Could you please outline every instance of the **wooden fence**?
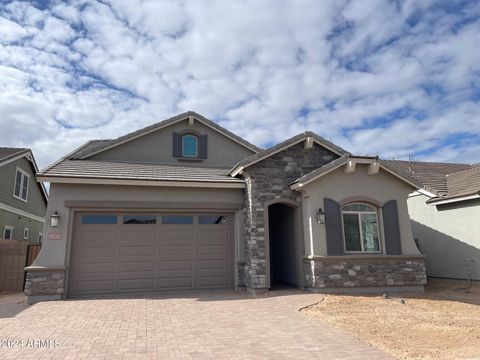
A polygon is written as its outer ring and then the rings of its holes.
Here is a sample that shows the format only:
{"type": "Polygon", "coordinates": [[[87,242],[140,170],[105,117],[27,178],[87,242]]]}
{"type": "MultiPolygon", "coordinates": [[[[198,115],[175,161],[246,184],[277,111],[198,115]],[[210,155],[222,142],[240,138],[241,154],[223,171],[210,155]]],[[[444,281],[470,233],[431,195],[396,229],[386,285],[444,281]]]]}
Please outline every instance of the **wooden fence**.
{"type": "Polygon", "coordinates": [[[0,291],[11,292],[18,292],[23,291],[25,276],[24,268],[31,265],[41,249],[41,245],[28,245],[25,241],[17,240],[6,240],[0,239],[0,291]]]}

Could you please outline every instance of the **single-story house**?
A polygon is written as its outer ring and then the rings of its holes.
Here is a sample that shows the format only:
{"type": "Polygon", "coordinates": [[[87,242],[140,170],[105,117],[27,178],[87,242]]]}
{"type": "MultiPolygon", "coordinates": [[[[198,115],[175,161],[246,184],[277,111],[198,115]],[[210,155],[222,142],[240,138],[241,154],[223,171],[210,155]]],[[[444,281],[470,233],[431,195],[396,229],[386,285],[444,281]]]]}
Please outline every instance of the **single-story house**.
{"type": "Polygon", "coordinates": [[[427,162],[389,161],[390,165],[399,172],[415,179],[423,187],[410,195],[407,202],[410,216],[412,220],[413,234],[418,243],[421,252],[426,255],[427,276],[468,280],[480,280],[480,164],[431,163],[427,162]]]}
{"type": "Polygon", "coordinates": [[[44,219],[47,208],[48,195],[42,183],[35,182],[35,178],[38,168],[31,150],[23,148],[0,147],[0,239],[25,241],[32,244],[37,244],[42,243],[44,223],[44,219]]]}
{"type": "Polygon", "coordinates": [[[414,242],[407,207],[408,194],[420,188],[413,178],[401,174],[376,157],[356,156],[311,132],[302,133],[268,149],[261,149],[195,112],[187,112],[116,139],[90,141],[40,172],[37,180],[50,183],[50,200],[48,206],[44,246],[33,266],[28,268],[26,291],[30,302],[80,296],[197,289],[246,289],[253,293],[263,292],[280,284],[291,284],[303,288],[333,290],[357,289],[422,290],[426,280],[424,261],[414,242]]]}

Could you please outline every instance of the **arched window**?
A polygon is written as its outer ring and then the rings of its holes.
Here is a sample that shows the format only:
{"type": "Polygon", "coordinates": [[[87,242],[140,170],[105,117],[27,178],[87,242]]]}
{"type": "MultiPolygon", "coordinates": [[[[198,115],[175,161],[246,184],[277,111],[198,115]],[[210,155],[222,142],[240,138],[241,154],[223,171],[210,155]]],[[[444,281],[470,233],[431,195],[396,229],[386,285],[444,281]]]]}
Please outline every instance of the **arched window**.
{"type": "Polygon", "coordinates": [[[191,134],[187,134],[182,136],[182,157],[198,157],[198,137],[194,135],[191,134]]]}
{"type": "Polygon", "coordinates": [[[342,209],[343,224],[344,230],[345,248],[346,252],[380,252],[380,246],[378,224],[378,213],[377,208],[369,204],[356,202],[345,205],[342,209]]]}

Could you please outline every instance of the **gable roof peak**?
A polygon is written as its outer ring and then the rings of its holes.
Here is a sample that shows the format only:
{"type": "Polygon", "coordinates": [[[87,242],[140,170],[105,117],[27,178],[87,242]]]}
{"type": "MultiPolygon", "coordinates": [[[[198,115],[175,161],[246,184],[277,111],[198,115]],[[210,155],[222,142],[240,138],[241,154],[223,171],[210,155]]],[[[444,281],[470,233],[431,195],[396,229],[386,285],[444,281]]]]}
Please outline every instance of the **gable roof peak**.
{"type": "Polygon", "coordinates": [[[314,142],[339,156],[350,155],[349,152],[311,131],[305,131],[300,133],[269,148],[261,151],[243,160],[230,170],[228,174],[234,176],[238,175],[244,168],[248,167],[273,155],[284,150],[305,140],[310,137],[313,138],[313,142],[314,142]]]}
{"type": "Polygon", "coordinates": [[[187,119],[191,117],[208,127],[234,141],[253,152],[256,153],[261,150],[261,149],[244,139],[238,136],[209,119],[194,111],[190,110],[167,119],[148,126],[111,140],[103,141],[95,141],[95,144],[90,143],[88,147],[84,147],[79,151],[71,155],[71,159],[85,159],[96,154],[107,150],[141,137],[187,119]]]}

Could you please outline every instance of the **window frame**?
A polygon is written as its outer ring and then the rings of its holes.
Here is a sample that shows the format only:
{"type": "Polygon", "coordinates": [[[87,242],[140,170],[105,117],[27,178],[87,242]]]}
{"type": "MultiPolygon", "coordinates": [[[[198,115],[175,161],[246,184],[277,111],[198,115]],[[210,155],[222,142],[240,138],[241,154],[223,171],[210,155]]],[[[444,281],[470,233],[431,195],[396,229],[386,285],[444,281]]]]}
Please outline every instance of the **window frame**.
{"type": "Polygon", "coordinates": [[[344,204],[341,208],[342,230],[342,234],[343,236],[345,253],[350,254],[381,254],[383,250],[382,250],[381,227],[379,214],[378,207],[370,203],[365,202],[361,201],[355,201],[344,204]],[[376,219],[377,229],[377,234],[378,246],[379,250],[375,251],[366,251],[364,248],[364,240],[363,233],[361,230],[362,223],[361,218],[361,214],[374,214],[376,219]],[[345,232],[344,214],[353,214],[357,215],[358,219],[360,240],[361,250],[352,251],[348,251],[347,248],[345,232]],[[343,208],[354,204],[368,205],[376,210],[374,211],[356,211],[350,210],[344,211],[343,208]]]}
{"type": "Polygon", "coordinates": [[[13,233],[14,227],[9,225],[5,225],[4,227],[3,234],[3,239],[6,240],[13,240],[13,233]],[[8,229],[10,232],[10,238],[7,239],[5,236],[5,234],[8,229]]]}
{"type": "Polygon", "coordinates": [[[27,227],[25,227],[23,233],[23,240],[28,240],[29,234],[29,228],[27,227]]]}
{"type": "Polygon", "coordinates": [[[40,232],[39,231],[37,239],[39,244],[42,244],[43,242],[43,234],[44,233],[40,232]]]}
{"type": "Polygon", "coordinates": [[[187,133],[182,135],[181,136],[181,154],[182,158],[198,158],[199,156],[199,137],[196,135],[192,133],[187,133]],[[190,137],[194,139],[195,139],[196,144],[195,145],[195,155],[186,155],[184,149],[184,141],[186,137],[190,137]]]}
{"type": "Polygon", "coordinates": [[[22,169],[18,167],[17,166],[15,173],[14,184],[13,193],[13,197],[22,201],[26,203],[28,203],[28,199],[30,182],[30,176],[27,172],[22,169]],[[16,185],[17,173],[21,173],[20,190],[18,197],[15,192],[16,192],[16,185]],[[26,196],[25,199],[22,196],[25,179],[26,178],[28,179],[26,196]]]}

